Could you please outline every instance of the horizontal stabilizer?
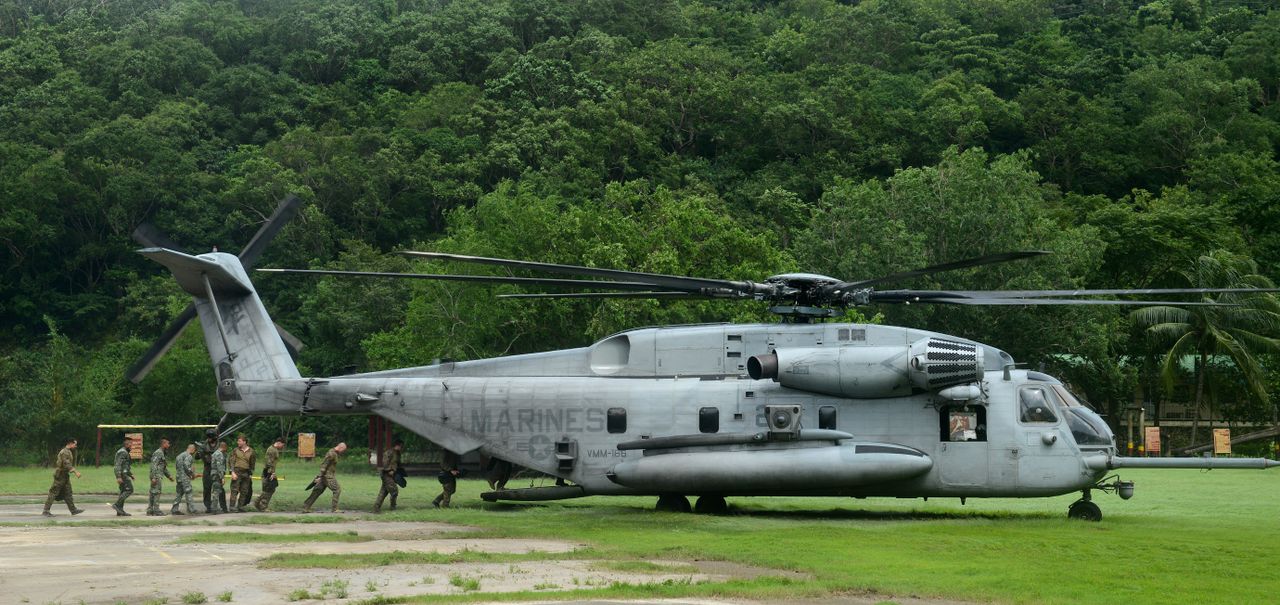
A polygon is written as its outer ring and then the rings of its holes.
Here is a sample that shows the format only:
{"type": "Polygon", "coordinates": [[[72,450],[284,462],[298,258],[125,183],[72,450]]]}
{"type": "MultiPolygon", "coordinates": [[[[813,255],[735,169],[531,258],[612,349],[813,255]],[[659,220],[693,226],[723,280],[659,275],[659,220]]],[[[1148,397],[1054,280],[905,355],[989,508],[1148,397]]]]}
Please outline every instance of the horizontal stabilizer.
{"type": "Polygon", "coordinates": [[[201,298],[207,298],[204,277],[208,278],[209,285],[216,296],[242,296],[248,294],[253,290],[242,276],[242,272],[232,269],[230,264],[224,264],[222,256],[237,263],[235,269],[239,269],[235,256],[217,253],[197,256],[190,255],[165,248],[146,248],[137,252],[163,265],[171,271],[182,288],[191,295],[201,298]]]}

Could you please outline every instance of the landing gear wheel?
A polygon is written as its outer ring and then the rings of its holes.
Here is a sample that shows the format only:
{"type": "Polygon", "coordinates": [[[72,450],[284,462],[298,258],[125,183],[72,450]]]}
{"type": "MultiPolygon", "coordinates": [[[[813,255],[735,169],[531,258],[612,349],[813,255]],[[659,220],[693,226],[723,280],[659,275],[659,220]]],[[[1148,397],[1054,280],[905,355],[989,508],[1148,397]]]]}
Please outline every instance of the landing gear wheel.
{"type": "Polygon", "coordinates": [[[1102,518],[1102,514],[1100,508],[1091,501],[1082,499],[1074,503],[1069,507],[1068,514],[1068,518],[1094,522],[1099,522],[1102,518]]]}
{"type": "Polygon", "coordinates": [[[719,496],[701,496],[696,501],[694,509],[698,514],[706,514],[719,515],[727,513],[727,503],[723,497],[719,496]]]}
{"type": "Polygon", "coordinates": [[[655,510],[666,512],[691,512],[691,507],[688,501],[684,496],[667,494],[659,497],[655,510]]]}

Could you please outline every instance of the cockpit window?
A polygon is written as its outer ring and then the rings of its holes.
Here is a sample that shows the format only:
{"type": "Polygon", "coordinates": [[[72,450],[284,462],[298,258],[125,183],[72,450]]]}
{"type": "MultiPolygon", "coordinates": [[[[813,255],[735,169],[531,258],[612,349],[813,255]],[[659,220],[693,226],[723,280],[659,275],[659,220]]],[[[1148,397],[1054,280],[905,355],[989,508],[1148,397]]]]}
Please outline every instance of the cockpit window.
{"type": "Polygon", "coordinates": [[[1046,386],[1026,386],[1019,390],[1021,421],[1027,423],[1057,423],[1057,417],[1054,411],[1052,402],[1053,396],[1048,390],[1046,386]]]}

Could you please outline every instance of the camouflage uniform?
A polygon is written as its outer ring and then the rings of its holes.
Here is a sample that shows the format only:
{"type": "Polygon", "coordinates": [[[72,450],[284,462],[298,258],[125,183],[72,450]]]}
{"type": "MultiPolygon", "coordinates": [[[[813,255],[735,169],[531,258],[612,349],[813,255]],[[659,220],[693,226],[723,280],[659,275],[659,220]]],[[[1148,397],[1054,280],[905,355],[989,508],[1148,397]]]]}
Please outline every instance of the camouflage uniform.
{"type": "Polygon", "coordinates": [[[304,503],[303,512],[309,512],[313,504],[327,487],[332,493],[332,504],[331,511],[338,512],[339,499],[341,490],[335,475],[338,452],[333,448],[325,455],[314,489],[304,503]]]}
{"type": "Polygon", "coordinates": [[[166,451],[162,448],[157,448],[153,453],[150,460],[150,484],[147,514],[154,516],[163,516],[159,502],[162,489],[162,478],[174,479],[168,469],[166,451]]]}
{"type": "MultiPolygon", "coordinates": [[[[215,449],[209,456],[210,463],[208,472],[211,476],[210,485],[210,495],[212,504],[216,506],[221,505],[220,513],[228,512],[223,484],[226,467],[225,455],[220,451],[215,449]]],[[[218,513],[219,509],[215,508],[211,512],[218,513]]]]}
{"type": "Polygon", "coordinates": [[[195,475],[193,467],[194,457],[189,453],[184,451],[175,458],[176,490],[176,496],[171,509],[171,514],[182,514],[180,506],[185,500],[186,514],[194,514],[192,508],[192,480],[195,475]]]}
{"type": "Polygon", "coordinates": [[[262,490],[255,503],[255,508],[260,511],[267,510],[275,490],[275,485],[271,482],[276,473],[276,467],[281,451],[273,445],[266,449],[264,468],[262,474],[262,490]]]}
{"type": "Polygon", "coordinates": [[[114,460],[114,474],[119,482],[119,497],[112,505],[120,516],[129,516],[124,510],[124,504],[127,498],[133,494],[133,482],[134,477],[131,471],[131,455],[128,448],[122,447],[116,452],[114,460]]]}
{"type": "Polygon", "coordinates": [[[380,512],[384,500],[389,494],[390,498],[390,510],[395,510],[398,493],[398,487],[395,481],[395,475],[400,467],[400,452],[393,448],[385,453],[384,463],[380,473],[382,484],[375,503],[374,512],[380,512]]]}
{"type": "Polygon", "coordinates": [[[236,475],[231,484],[229,502],[236,512],[244,512],[244,506],[248,505],[252,497],[252,477],[256,464],[256,456],[252,448],[246,446],[245,451],[237,447],[231,451],[230,462],[231,469],[236,475]]]}
{"type": "Polygon", "coordinates": [[[442,491],[433,501],[433,506],[440,508],[449,508],[452,496],[456,491],[457,469],[453,467],[448,467],[441,471],[438,476],[438,480],[442,485],[442,491]]]}
{"type": "MultiPolygon", "coordinates": [[[[211,484],[213,477],[211,470],[211,463],[212,453],[218,449],[216,439],[207,438],[203,444],[197,446],[197,450],[194,457],[201,460],[203,464],[202,486],[203,490],[203,501],[206,513],[212,513],[218,504],[216,503],[211,504],[211,484]]],[[[224,510],[227,508],[224,500],[221,505],[224,510]]]]}
{"type": "Polygon", "coordinates": [[[75,470],[74,465],[75,461],[74,452],[69,448],[64,447],[58,454],[53,477],[53,482],[43,509],[44,514],[48,514],[55,499],[64,501],[69,510],[74,515],[82,511],[75,507],[70,482],[70,476],[75,470]]]}

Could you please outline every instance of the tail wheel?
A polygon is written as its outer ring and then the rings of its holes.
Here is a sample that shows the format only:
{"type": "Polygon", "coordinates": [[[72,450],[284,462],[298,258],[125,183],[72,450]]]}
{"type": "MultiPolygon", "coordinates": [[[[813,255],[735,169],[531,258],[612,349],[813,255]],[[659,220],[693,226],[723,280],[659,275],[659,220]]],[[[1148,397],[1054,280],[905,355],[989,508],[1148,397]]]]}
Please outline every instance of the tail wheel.
{"type": "Polygon", "coordinates": [[[1100,509],[1096,504],[1089,500],[1078,500],[1069,507],[1068,514],[1068,518],[1094,522],[1099,522],[1102,518],[1102,514],[1100,509]]]}

